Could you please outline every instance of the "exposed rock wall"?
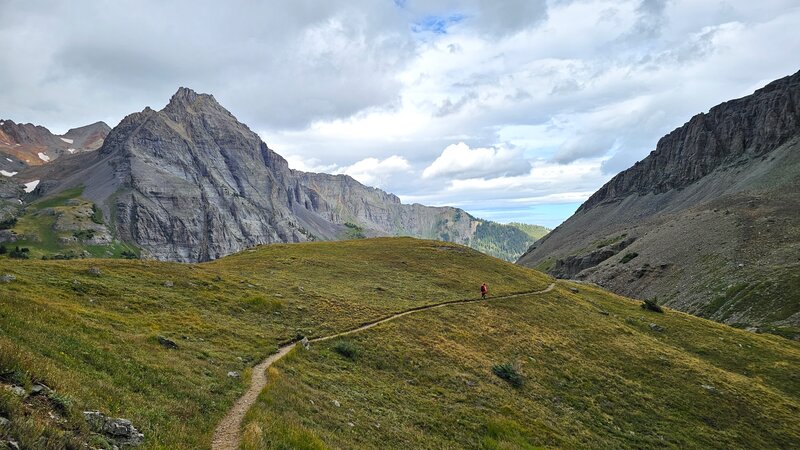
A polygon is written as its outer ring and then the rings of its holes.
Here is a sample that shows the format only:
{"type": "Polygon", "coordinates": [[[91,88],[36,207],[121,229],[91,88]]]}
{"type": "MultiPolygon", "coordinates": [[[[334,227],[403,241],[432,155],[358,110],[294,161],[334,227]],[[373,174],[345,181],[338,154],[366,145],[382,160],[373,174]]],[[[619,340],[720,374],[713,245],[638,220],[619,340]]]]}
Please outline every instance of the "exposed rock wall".
{"type": "Polygon", "coordinates": [[[579,211],[590,209],[599,203],[618,200],[632,194],[644,195],[650,193],[657,194],[684,187],[702,178],[721,166],[745,162],[763,155],[775,149],[795,135],[800,127],[800,72],[773,82],[753,94],[740,99],[728,101],[712,108],[709,112],[696,115],[689,122],[660,139],[655,150],[643,160],[616,176],[602,187],[581,206],[579,211]]]}
{"type": "Polygon", "coordinates": [[[552,274],[594,282],[621,294],[640,298],[657,297],[669,306],[726,323],[745,324],[800,325],[800,310],[796,285],[800,271],[800,153],[800,72],[776,81],[746,97],[721,104],[697,116],[659,141],[657,149],[642,161],[617,175],[587,200],[572,217],[536,243],[518,260],[519,264],[546,269],[552,274]],[[639,236],[626,251],[611,254],[596,246],[621,235],[639,236]],[[637,258],[625,261],[624,253],[637,253],[637,258]]]}

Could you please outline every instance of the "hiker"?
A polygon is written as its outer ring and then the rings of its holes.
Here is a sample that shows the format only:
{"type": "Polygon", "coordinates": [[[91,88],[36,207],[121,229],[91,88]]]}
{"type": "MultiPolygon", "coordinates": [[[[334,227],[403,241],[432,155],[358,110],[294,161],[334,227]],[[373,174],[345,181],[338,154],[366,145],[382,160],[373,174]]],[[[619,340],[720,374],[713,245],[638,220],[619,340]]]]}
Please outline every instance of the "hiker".
{"type": "Polygon", "coordinates": [[[481,297],[482,299],[486,299],[488,294],[488,288],[487,283],[483,282],[480,288],[481,293],[481,297]]]}

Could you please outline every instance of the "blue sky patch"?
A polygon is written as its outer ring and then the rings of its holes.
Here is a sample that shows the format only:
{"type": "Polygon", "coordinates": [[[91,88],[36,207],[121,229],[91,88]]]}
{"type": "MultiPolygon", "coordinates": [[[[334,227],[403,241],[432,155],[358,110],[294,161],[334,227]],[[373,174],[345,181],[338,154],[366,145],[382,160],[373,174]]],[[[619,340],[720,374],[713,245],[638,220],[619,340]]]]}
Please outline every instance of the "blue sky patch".
{"type": "Polygon", "coordinates": [[[441,16],[433,15],[424,17],[419,21],[411,25],[411,30],[416,33],[420,33],[431,32],[435,34],[446,34],[449,27],[461,22],[465,19],[465,15],[456,13],[446,16],[441,16]]]}

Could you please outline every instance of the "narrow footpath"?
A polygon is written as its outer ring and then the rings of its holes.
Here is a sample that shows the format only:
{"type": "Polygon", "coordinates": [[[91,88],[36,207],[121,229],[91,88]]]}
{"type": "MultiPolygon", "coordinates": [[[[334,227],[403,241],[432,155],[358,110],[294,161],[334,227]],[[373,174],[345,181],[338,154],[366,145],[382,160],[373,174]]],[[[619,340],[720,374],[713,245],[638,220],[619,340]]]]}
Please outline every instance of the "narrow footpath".
{"type": "MultiPolygon", "coordinates": [[[[239,448],[241,424],[246,413],[255,402],[258,396],[267,384],[267,370],[270,366],[290,352],[297,345],[296,341],[279,348],[277,352],[271,355],[253,368],[250,386],[246,392],[238,399],[216,428],[212,444],[212,450],[235,450],[239,448]]],[[[483,302],[526,296],[543,294],[552,291],[556,283],[552,283],[543,290],[493,297],[488,300],[478,299],[465,299],[448,301],[414,308],[379,319],[349,330],[331,335],[310,339],[309,343],[320,342],[360,332],[407,315],[420,312],[452,305],[483,302]]]]}

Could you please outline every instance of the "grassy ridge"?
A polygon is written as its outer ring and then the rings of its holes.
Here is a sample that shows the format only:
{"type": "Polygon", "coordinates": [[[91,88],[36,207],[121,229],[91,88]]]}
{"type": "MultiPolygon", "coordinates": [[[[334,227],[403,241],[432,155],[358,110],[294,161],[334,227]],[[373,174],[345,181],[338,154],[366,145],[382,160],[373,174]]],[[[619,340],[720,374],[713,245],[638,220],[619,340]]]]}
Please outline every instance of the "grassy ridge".
{"type": "Polygon", "coordinates": [[[642,310],[638,303],[583,285],[573,294],[561,283],[561,288],[546,295],[438,309],[407,317],[341,340],[316,344],[308,352],[298,348],[270,371],[271,382],[245,420],[245,448],[385,448],[388,441],[396,448],[477,448],[498,449],[552,447],[583,448],[790,448],[800,442],[800,345],[780,338],[749,333],[673,311],[663,315],[642,310]],[[493,373],[493,366],[517,367],[523,382],[518,389],[493,373]],[[650,322],[664,328],[654,332],[650,322]]]}
{"type": "Polygon", "coordinates": [[[276,349],[277,344],[299,335],[318,336],[345,329],[408,308],[441,301],[476,296],[479,284],[486,280],[497,294],[541,289],[548,284],[547,276],[488,257],[467,248],[447,243],[401,238],[264,246],[213,262],[196,265],[129,260],[87,260],[53,261],[0,259],[0,274],[13,274],[17,280],[0,285],[0,381],[29,387],[36,381],[44,382],[68,401],[63,424],[37,419],[37,412],[0,388],[0,413],[12,420],[12,427],[0,428],[0,438],[13,437],[25,447],[41,446],[41,436],[58,449],[70,441],[88,439],[86,427],[80,420],[80,410],[95,409],[131,420],[146,436],[145,448],[193,449],[208,447],[215,424],[248,384],[250,367],[276,349]],[[174,340],[180,348],[172,351],[158,344],[158,335],[174,340]],[[227,377],[228,370],[242,373],[241,379],[227,377]],[[89,268],[100,269],[100,276],[91,275],[89,268]]]}

